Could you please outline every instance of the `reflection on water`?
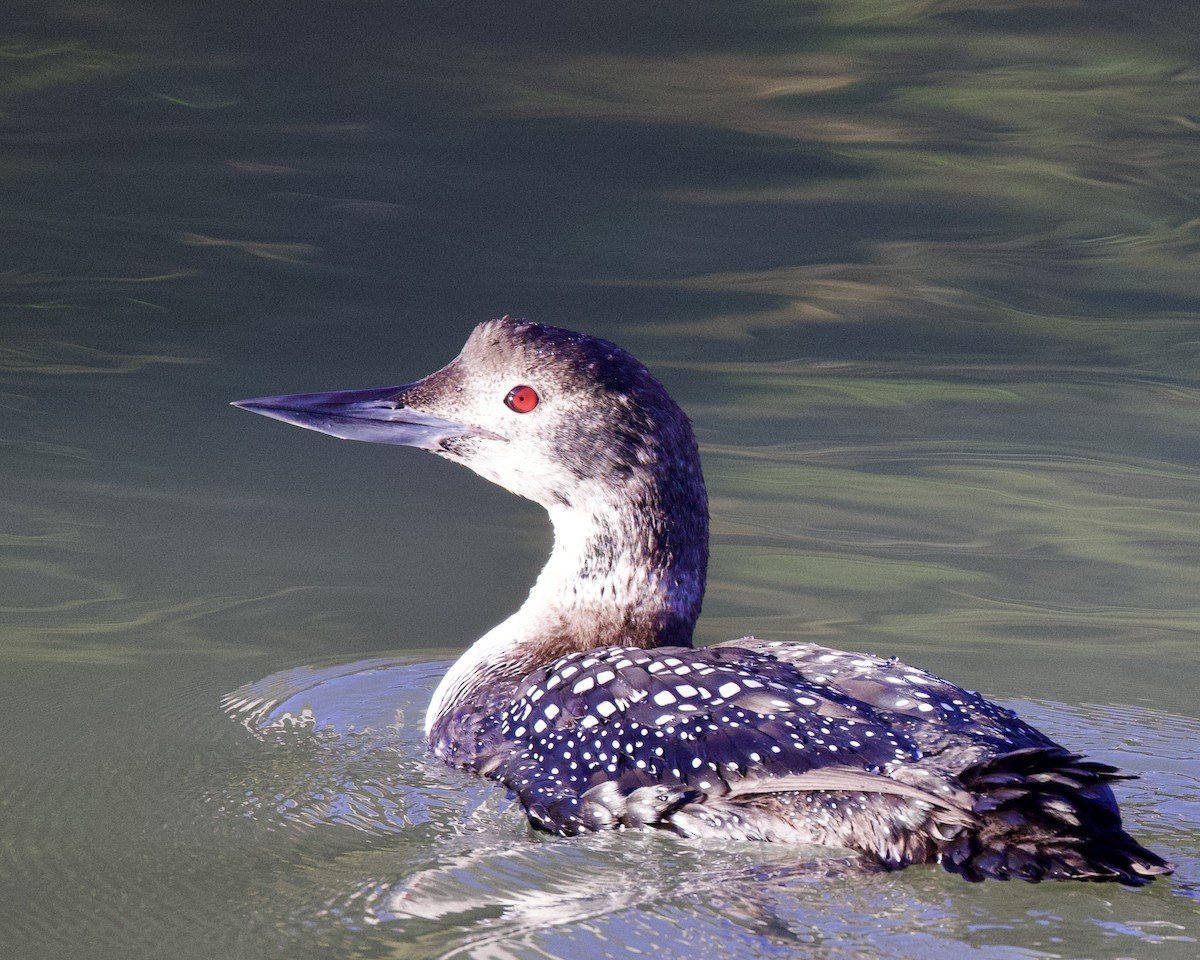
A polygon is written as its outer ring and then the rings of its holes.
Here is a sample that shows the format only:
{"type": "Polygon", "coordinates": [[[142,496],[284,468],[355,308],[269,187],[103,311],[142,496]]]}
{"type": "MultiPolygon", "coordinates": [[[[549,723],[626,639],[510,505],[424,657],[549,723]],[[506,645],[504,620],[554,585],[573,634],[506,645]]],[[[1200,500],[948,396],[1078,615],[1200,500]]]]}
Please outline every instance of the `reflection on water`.
{"type": "Polygon", "coordinates": [[[223,708],[259,739],[316,750],[308,763],[271,766],[261,790],[246,789],[240,802],[247,816],[273,812],[282,819],[301,824],[343,824],[369,832],[399,832],[428,820],[428,803],[413,786],[421,780],[423,746],[420,704],[436,683],[437,665],[413,665],[401,660],[379,658],[325,669],[297,668],[242,687],[223,699],[223,708]],[[289,773],[307,778],[293,784],[288,782],[289,773]]]}
{"type": "MultiPolygon", "coordinates": [[[[322,902],[300,905],[307,930],[396,931],[438,957],[471,956],[482,948],[555,952],[561,938],[629,941],[631,928],[666,957],[693,955],[696,943],[745,936],[755,957],[828,941],[834,956],[917,956],[923,948],[954,951],[960,920],[947,911],[944,898],[955,887],[931,867],[907,871],[908,884],[869,868],[839,851],[717,841],[695,842],[644,832],[565,839],[534,836],[498,788],[447,769],[425,755],[420,733],[426,699],[446,665],[379,658],[327,667],[291,669],[244,686],[225,698],[226,709],[273,752],[251,768],[258,787],[243,779],[228,788],[235,808],[260,821],[318,829],[345,826],[379,836],[393,834],[399,842],[365,851],[325,880],[322,902]],[[698,909],[703,920],[679,942],[679,914],[698,909]],[[637,884],[619,882],[629,862],[637,863],[637,884]]],[[[1121,786],[1121,806],[1153,846],[1167,844],[1176,824],[1200,820],[1200,772],[1193,758],[1200,722],[1141,707],[1067,706],[1047,701],[1010,701],[1007,705],[1056,738],[1074,744],[1104,729],[1107,746],[1092,755],[1130,771],[1154,770],[1153,777],[1121,786]]],[[[1105,915],[1075,928],[1073,936],[1100,943],[1106,936],[1149,943],[1196,943],[1177,924],[1143,912],[1115,922],[1105,915]]],[[[1033,888],[1015,884],[1011,917],[991,915],[986,943],[1005,944],[1013,932],[1062,923],[1062,918],[1042,918],[1022,893],[1033,888]]],[[[1066,896],[1090,898],[1107,889],[1077,885],[1066,896]]],[[[1195,891],[1184,870],[1179,892],[1195,891]]]]}
{"type": "Polygon", "coordinates": [[[1200,426],[1196,4],[1039,2],[527,4],[250,5],[219,10],[136,0],[14,2],[0,49],[0,698],[7,719],[0,765],[0,942],[12,956],[364,956],[858,956],[1194,956],[1200,936],[1195,683],[1200,612],[1200,426]],[[808,637],[901,657],[1002,698],[1066,743],[1142,776],[1121,789],[1131,829],[1181,864],[1178,876],[1136,893],[1080,886],[965,885],[932,869],[863,877],[839,860],[621,836],[562,842],[533,837],[497,791],[427,762],[419,719],[444,661],[516,607],[549,549],[541,514],[434,458],[271,431],[228,410],[232,398],[405,381],[450,359],[474,321],[507,311],[621,341],[659,373],[697,423],[713,504],[713,572],[699,639],[808,637]],[[268,732],[255,725],[309,704],[315,724],[268,732]],[[243,718],[262,739],[221,715],[220,698],[237,689],[243,718]]]}

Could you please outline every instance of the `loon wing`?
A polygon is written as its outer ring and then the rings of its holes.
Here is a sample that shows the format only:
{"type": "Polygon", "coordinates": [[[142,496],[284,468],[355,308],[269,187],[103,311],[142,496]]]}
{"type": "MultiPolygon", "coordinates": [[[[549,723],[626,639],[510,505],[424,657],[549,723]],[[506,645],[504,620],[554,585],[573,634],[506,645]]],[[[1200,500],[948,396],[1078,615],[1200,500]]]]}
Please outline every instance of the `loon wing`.
{"type": "Polygon", "coordinates": [[[747,639],[706,649],[614,647],[569,654],[526,677],[486,735],[470,767],[505,784],[518,798],[534,826],[562,834],[626,827],[654,827],[689,836],[804,842],[862,850],[887,867],[934,860],[970,879],[993,876],[1099,878],[1139,884],[1170,867],[1123,832],[1110,788],[1116,771],[1069,753],[1007,710],[968,690],[902,663],[805,644],[779,644],[747,639]]]}
{"type": "Polygon", "coordinates": [[[700,831],[686,816],[736,808],[737,815],[705,832],[838,843],[821,817],[780,808],[781,797],[827,799],[847,794],[870,795],[869,805],[903,809],[905,817],[924,823],[933,808],[946,823],[969,821],[970,799],[945,770],[921,768],[922,750],[915,738],[873,706],[805,675],[792,664],[770,654],[734,645],[701,650],[608,648],[566,656],[527,677],[495,729],[495,750],[481,752],[475,769],[504,783],[517,795],[534,825],[559,833],[574,833],[620,825],[657,825],[688,833],[700,831]]]}

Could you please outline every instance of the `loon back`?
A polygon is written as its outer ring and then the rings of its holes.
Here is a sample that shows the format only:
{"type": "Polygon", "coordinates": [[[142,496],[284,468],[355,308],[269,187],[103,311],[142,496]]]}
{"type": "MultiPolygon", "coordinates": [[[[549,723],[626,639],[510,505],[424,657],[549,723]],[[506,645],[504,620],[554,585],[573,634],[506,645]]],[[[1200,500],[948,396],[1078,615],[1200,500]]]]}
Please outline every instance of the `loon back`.
{"type": "Polygon", "coordinates": [[[1081,760],[1001,707],[935,676],[897,662],[805,644],[769,643],[752,638],[695,651],[690,645],[705,586],[708,545],[707,499],[690,421],[644,366],[614,343],[508,317],[479,324],[454,362],[415,383],[378,389],[259,398],[236,403],[243,408],[338,437],[419,447],[457,462],[548,509],[556,537],[550,558],[520,609],[477,641],[449,670],[433,695],[425,726],[432,748],[445,761],[502,782],[516,795],[534,826],[562,834],[635,826],[667,829],[682,835],[811,842],[858,849],[889,868],[933,860],[966,877],[1079,878],[1141,884],[1172,867],[1124,833],[1109,783],[1119,778],[1112,767],[1081,760]]]}

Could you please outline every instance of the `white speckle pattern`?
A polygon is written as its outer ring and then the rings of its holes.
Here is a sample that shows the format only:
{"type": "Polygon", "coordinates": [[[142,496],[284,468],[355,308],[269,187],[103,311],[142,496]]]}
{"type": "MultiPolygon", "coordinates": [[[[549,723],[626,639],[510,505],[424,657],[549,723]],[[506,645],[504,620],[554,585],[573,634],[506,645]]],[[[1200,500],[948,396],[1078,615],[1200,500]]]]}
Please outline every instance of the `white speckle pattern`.
{"type": "Polygon", "coordinates": [[[606,648],[567,655],[529,675],[478,743],[479,766],[511,788],[539,826],[564,834],[616,825],[643,787],[679,791],[693,806],[752,782],[769,792],[772,779],[831,767],[885,777],[904,771],[902,781],[924,783],[929,790],[942,790],[947,784],[941,765],[925,759],[951,747],[963,756],[960,767],[998,749],[1012,750],[1051,742],[1004,710],[950,683],[893,661],[840,652],[808,644],[780,644],[749,639],[703,650],[606,648]]]}

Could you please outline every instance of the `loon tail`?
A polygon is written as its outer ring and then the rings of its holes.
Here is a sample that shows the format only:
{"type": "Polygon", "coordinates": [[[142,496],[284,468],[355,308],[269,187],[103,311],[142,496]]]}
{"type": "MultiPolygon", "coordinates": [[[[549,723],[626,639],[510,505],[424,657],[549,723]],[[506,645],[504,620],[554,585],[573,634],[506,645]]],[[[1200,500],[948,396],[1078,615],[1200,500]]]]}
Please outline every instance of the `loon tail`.
{"type": "Polygon", "coordinates": [[[956,779],[976,797],[973,812],[979,823],[978,828],[963,830],[938,844],[937,858],[947,870],[975,882],[986,877],[1038,881],[1045,879],[1074,879],[1118,882],[1135,887],[1149,883],[1155,875],[1171,873],[1175,867],[1145,848],[1124,831],[1109,783],[1125,778],[1109,765],[1084,760],[1058,747],[1024,749],[983,760],[965,769],[956,779]]]}

